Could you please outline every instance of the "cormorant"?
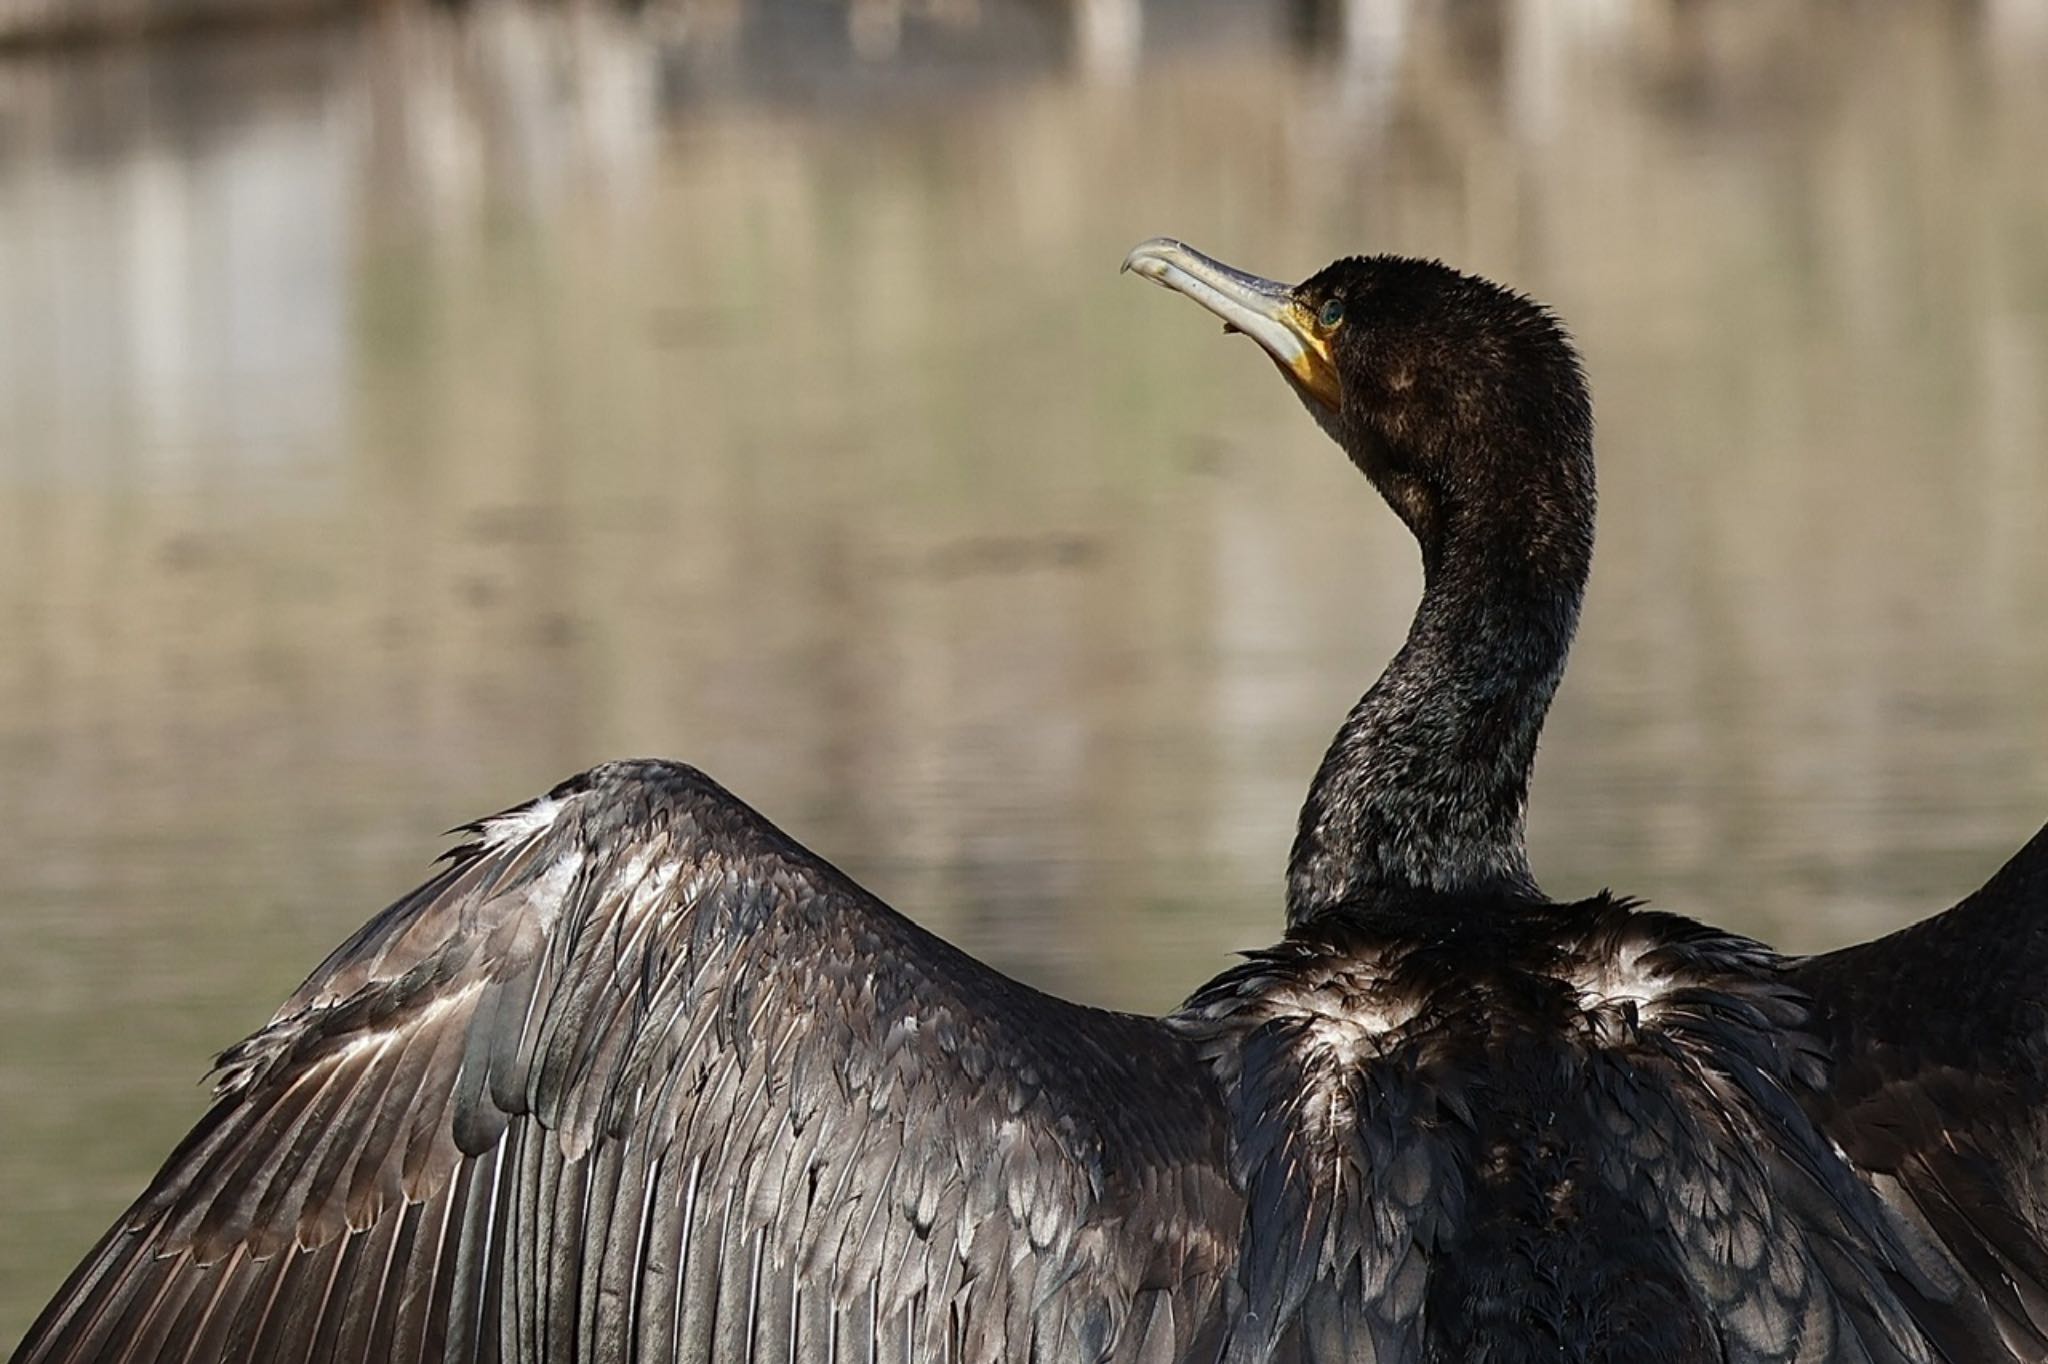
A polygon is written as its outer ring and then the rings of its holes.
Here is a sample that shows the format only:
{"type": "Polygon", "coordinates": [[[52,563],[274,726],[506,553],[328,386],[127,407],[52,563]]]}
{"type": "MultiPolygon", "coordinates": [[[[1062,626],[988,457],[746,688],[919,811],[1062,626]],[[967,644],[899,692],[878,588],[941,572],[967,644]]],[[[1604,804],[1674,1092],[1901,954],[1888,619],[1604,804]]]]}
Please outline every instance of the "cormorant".
{"type": "Polygon", "coordinates": [[[31,1328],[19,1364],[65,1361],[1132,1361],[1646,1361],[2007,1361],[2048,1356],[2043,1028],[2048,1024],[2048,833],[1956,909],[1885,939],[1808,959],[1607,895],[1563,905],[1541,895],[1524,855],[1523,804],[1538,731],[1566,658],[1591,557],[1594,493],[1589,396],[1572,346],[1549,312],[1520,295],[1429,261],[1346,258],[1291,289],[1233,271],[1173,241],[1152,240],[1125,262],[1252,336],[1420,541],[1426,589],[1406,644],[1343,724],[1310,790],[1287,876],[1287,934],[1158,1019],[1078,1007],[1010,981],[900,917],[696,770],[666,761],[610,763],[473,826],[441,870],[338,947],[260,1031],[219,1058],[214,1105],[31,1328]]]}

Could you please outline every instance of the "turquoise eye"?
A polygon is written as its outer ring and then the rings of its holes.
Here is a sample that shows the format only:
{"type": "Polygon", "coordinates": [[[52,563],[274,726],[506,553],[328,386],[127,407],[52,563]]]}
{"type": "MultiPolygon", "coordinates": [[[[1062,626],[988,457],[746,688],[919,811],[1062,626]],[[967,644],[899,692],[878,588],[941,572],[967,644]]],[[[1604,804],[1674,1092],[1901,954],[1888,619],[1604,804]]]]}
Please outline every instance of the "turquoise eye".
{"type": "Polygon", "coordinates": [[[1336,327],[1342,320],[1344,315],[1344,307],[1341,300],[1333,297],[1327,300],[1322,306],[1318,314],[1318,324],[1325,329],[1336,327]]]}

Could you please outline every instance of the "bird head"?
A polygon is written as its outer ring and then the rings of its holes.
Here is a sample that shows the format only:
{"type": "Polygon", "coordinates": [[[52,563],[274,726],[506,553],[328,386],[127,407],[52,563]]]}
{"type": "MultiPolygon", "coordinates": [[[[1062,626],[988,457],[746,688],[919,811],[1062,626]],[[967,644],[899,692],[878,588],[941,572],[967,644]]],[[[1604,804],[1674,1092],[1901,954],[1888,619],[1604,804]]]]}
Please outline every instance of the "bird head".
{"type": "Polygon", "coordinates": [[[1262,347],[1317,421],[1367,476],[1422,544],[1426,563],[1462,534],[1470,538],[1484,523],[1487,540],[1514,539],[1533,553],[1561,538],[1581,576],[1590,547],[1593,494],[1590,397],[1577,354],[1560,324],[1546,309],[1522,294],[1433,261],[1391,256],[1346,257],[1292,286],[1245,273],[1166,237],[1133,248],[1123,267],[1199,303],[1262,347]]]}

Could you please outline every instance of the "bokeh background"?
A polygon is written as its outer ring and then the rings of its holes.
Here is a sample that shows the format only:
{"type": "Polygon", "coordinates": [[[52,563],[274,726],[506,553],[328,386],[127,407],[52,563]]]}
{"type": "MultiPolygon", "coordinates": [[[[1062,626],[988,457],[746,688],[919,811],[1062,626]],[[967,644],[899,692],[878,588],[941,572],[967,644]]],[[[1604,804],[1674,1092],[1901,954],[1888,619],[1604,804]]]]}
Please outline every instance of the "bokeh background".
{"type": "Polygon", "coordinates": [[[1262,273],[1293,277],[1357,249],[1436,254],[1554,302],[1584,344],[1599,409],[1604,514],[1593,594],[1533,790],[1534,859],[1557,896],[1613,887],[1810,951],[1891,929],[1972,889],[2048,814],[2048,4],[1555,0],[673,0],[667,4],[257,9],[51,1],[0,7],[0,679],[0,1352],[200,1110],[207,1056],[255,1026],[336,940],[422,874],[445,830],[612,755],[687,756],[911,914],[1026,980],[1097,1003],[1158,1010],[1278,927],[1280,874],[1300,793],[1336,720],[1399,641],[1419,583],[1412,544],[1249,345],[1114,268],[1132,242],[1169,232],[1262,273]]]}

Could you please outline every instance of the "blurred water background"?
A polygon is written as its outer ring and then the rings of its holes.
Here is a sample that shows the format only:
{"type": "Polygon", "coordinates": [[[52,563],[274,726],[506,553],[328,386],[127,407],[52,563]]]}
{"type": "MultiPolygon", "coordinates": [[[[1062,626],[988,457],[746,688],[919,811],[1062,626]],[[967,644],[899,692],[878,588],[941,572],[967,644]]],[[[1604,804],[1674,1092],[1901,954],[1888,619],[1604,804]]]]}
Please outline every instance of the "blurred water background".
{"type": "Polygon", "coordinates": [[[1129,244],[1165,231],[1261,272],[1295,277],[1354,249],[1436,254],[1552,300],[1585,345],[1601,420],[1603,519],[1594,590],[1532,796],[1536,867],[1560,897],[1611,886],[1808,950],[1889,930],[1968,891],[2048,814],[2048,5],[1624,1],[679,0],[646,8],[386,5],[365,17],[0,57],[0,1317],[1,1350],[200,1110],[205,1058],[255,1025],[335,941],[422,873],[444,830],[611,755],[689,757],[910,913],[1027,980],[1095,1002],[1157,1010],[1278,927],[1280,873],[1299,795],[1336,720],[1398,642],[1418,586],[1412,544],[1256,354],[1192,307],[1115,274],[1129,244]]]}

